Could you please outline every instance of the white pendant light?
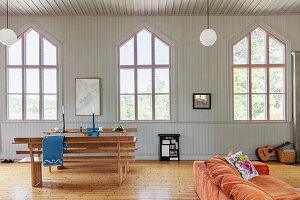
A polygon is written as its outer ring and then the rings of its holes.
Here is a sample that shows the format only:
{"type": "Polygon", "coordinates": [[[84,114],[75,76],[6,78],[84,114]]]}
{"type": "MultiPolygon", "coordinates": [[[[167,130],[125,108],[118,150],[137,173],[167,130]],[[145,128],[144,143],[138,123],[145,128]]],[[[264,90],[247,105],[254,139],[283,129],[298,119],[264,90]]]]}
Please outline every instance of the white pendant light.
{"type": "Polygon", "coordinates": [[[217,35],[214,29],[210,29],[209,26],[209,4],[208,0],[207,1],[207,22],[208,28],[203,30],[200,35],[200,42],[205,46],[211,46],[215,43],[217,39],[217,35]]]}
{"type": "Polygon", "coordinates": [[[8,28],[8,0],[7,1],[7,28],[4,28],[0,30],[0,41],[3,45],[8,46],[12,45],[13,44],[17,41],[17,37],[16,33],[12,30],[8,28]]]}

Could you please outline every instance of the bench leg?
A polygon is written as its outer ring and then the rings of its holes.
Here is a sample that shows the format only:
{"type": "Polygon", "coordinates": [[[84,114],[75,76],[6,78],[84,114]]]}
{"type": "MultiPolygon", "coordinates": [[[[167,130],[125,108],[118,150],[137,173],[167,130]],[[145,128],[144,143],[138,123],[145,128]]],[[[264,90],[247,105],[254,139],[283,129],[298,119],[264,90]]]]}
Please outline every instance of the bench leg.
{"type": "MultiPolygon", "coordinates": [[[[38,154],[38,157],[41,158],[41,154],[38,154]]],[[[39,152],[41,149],[42,148],[38,148],[39,152]]]]}
{"type": "Polygon", "coordinates": [[[38,185],[42,183],[42,172],[41,163],[37,163],[33,162],[32,164],[31,162],[31,173],[32,185],[33,187],[37,187],[38,185]]]}
{"type": "MultiPolygon", "coordinates": [[[[126,162],[125,164],[125,168],[128,173],[129,171],[129,162],[126,162]]],[[[123,154],[126,156],[129,156],[129,153],[127,152],[123,154]]]]}
{"type": "Polygon", "coordinates": [[[124,173],[124,179],[128,178],[127,177],[127,168],[126,163],[124,167],[124,171],[125,175],[124,173]]]}
{"type": "Polygon", "coordinates": [[[60,169],[64,169],[64,165],[63,164],[59,166],[57,166],[58,171],[60,169]]]}
{"type": "Polygon", "coordinates": [[[126,162],[126,169],[128,173],[129,171],[129,162],[126,162]]]}
{"type": "Polygon", "coordinates": [[[123,181],[123,177],[122,170],[123,172],[122,163],[118,162],[118,174],[119,178],[118,176],[119,180],[119,184],[118,182],[119,185],[120,187],[123,181]]]}

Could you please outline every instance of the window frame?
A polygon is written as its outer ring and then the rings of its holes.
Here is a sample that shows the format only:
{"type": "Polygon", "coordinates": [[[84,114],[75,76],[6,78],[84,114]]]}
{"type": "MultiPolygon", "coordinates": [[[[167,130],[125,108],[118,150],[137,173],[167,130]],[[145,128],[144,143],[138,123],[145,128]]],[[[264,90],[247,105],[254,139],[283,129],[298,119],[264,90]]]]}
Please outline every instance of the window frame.
{"type": "Polygon", "coordinates": [[[57,44],[48,39],[49,38],[33,27],[29,27],[23,32],[18,36],[17,40],[21,39],[21,58],[22,62],[21,65],[8,65],[8,46],[5,47],[5,91],[6,105],[5,103],[6,111],[6,120],[12,122],[16,121],[17,122],[47,122],[47,121],[51,122],[55,122],[59,120],[58,117],[59,91],[58,93],[59,87],[59,75],[58,71],[59,69],[58,65],[59,61],[59,48],[57,44]],[[17,93],[22,96],[22,119],[9,119],[8,114],[9,111],[8,106],[8,95],[13,93],[8,93],[8,69],[22,69],[22,93],[17,93]],[[25,93],[25,81],[26,81],[25,77],[26,69],[39,69],[39,94],[38,92],[39,98],[39,119],[26,119],[25,113],[26,111],[25,106],[25,102],[26,94],[38,94],[36,93],[25,93]],[[26,56],[25,51],[25,35],[33,29],[39,36],[39,65],[25,65],[25,59],[26,56]],[[43,93],[43,69],[56,69],[56,93],[43,93]],[[43,119],[43,111],[44,113],[43,105],[44,95],[56,95],[56,119],[43,119]],[[43,65],[43,39],[55,46],[56,50],[56,65],[43,65]]]}
{"type": "Polygon", "coordinates": [[[232,49],[231,61],[232,65],[232,72],[231,76],[232,80],[232,120],[235,122],[283,122],[287,121],[287,72],[286,74],[287,62],[286,57],[287,51],[286,44],[281,40],[277,37],[272,34],[263,27],[258,25],[252,29],[246,34],[237,41],[233,43],[231,47],[232,49]],[[251,64],[251,33],[258,28],[266,33],[266,64],[251,64]],[[266,120],[252,120],[252,94],[266,94],[266,120]],[[270,120],[270,94],[279,94],[284,95],[284,120],[270,120]],[[283,87],[285,92],[279,93],[270,93],[270,87],[269,72],[270,68],[279,68],[277,67],[283,68],[284,72],[284,83],[283,87]],[[247,110],[249,119],[242,120],[238,120],[234,119],[234,94],[249,95],[247,110]],[[253,68],[265,68],[266,70],[265,80],[266,92],[264,93],[252,93],[252,86],[251,73],[253,68]],[[234,93],[234,68],[244,68],[248,69],[247,79],[248,83],[248,93],[234,93]],[[269,48],[269,39],[270,37],[278,42],[283,45],[284,49],[284,64],[270,64],[270,61],[269,57],[270,53],[269,48]],[[245,38],[246,36],[248,39],[247,43],[248,47],[248,64],[234,64],[234,54],[233,50],[235,45],[245,38]]]}
{"type": "Polygon", "coordinates": [[[172,117],[171,112],[171,45],[152,31],[145,26],[144,26],[139,29],[133,34],[128,37],[125,41],[118,45],[118,103],[118,121],[123,122],[167,122],[171,121],[172,117]],[[121,95],[120,88],[120,73],[121,69],[134,69],[134,93],[128,95],[134,95],[134,120],[121,120],[121,110],[120,99],[121,95]],[[137,65],[137,34],[144,29],[151,34],[151,56],[152,56],[150,65],[137,65]],[[138,120],[138,95],[147,95],[151,94],[152,102],[152,120],[138,120]],[[169,119],[165,120],[155,119],[155,97],[158,95],[169,95],[169,119]],[[155,93],[155,69],[169,69],[169,93],[155,93]],[[138,73],[138,69],[151,69],[152,71],[151,81],[152,85],[152,93],[138,93],[138,79],[137,75],[138,73]],[[155,65],[155,38],[157,38],[169,47],[169,65],[155,65]],[[120,47],[127,43],[132,37],[134,44],[134,61],[133,65],[120,65],[120,47]]]}

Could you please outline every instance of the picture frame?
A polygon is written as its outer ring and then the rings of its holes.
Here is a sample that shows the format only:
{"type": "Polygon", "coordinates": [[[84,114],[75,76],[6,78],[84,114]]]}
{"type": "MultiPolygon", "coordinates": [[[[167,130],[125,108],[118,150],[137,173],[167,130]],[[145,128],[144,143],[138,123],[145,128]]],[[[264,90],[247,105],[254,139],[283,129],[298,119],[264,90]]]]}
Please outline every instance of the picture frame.
{"type": "Polygon", "coordinates": [[[193,109],[211,109],[211,94],[209,93],[193,93],[193,109]]]}
{"type": "Polygon", "coordinates": [[[100,86],[101,79],[99,78],[75,78],[75,115],[78,116],[92,116],[94,111],[94,116],[100,116],[101,114],[101,93],[100,86]]]}

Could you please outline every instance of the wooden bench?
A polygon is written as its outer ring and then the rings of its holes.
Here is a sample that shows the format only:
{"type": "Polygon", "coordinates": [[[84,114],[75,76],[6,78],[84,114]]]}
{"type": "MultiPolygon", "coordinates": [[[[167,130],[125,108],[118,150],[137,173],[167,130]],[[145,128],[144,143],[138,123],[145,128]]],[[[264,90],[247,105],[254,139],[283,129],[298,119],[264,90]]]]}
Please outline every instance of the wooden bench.
{"type": "MultiPolygon", "coordinates": [[[[136,145],[137,139],[133,136],[101,136],[97,137],[65,137],[63,142],[67,144],[68,148],[67,150],[63,150],[64,155],[63,160],[65,162],[80,162],[87,163],[85,162],[101,163],[105,162],[109,163],[116,164],[118,173],[118,184],[121,185],[123,180],[123,166],[125,173],[125,178],[127,177],[127,173],[129,170],[129,162],[134,162],[135,158],[134,156],[128,156],[129,153],[133,153],[137,150],[136,145]],[[115,155],[109,156],[105,155],[89,156],[65,156],[68,154],[85,154],[88,153],[98,154],[105,153],[112,153],[115,155]]],[[[43,137],[36,137],[34,138],[14,138],[14,144],[27,144],[29,150],[17,151],[16,150],[16,154],[29,154],[30,156],[23,159],[18,162],[25,163],[31,163],[31,172],[32,186],[36,187],[42,183],[42,169],[41,171],[42,160],[41,156],[43,152],[42,151],[42,143],[43,137]]]]}

